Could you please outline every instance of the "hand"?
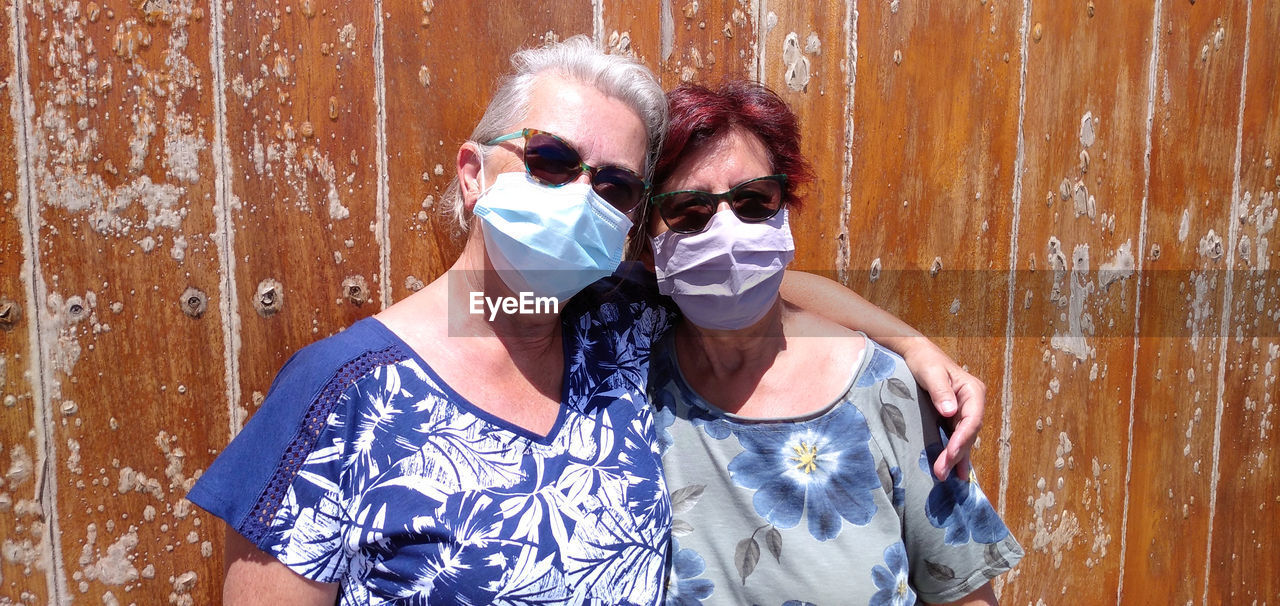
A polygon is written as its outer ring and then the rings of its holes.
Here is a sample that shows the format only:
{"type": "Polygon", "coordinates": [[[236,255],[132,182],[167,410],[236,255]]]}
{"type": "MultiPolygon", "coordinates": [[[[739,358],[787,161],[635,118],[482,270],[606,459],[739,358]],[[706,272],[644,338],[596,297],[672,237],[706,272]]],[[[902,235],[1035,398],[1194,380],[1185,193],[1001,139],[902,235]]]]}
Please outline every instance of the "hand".
{"type": "Polygon", "coordinates": [[[914,338],[903,357],[916,380],[929,394],[940,415],[951,420],[951,434],[949,442],[933,464],[934,475],[940,480],[944,480],[953,467],[958,477],[968,481],[970,470],[970,453],[981,426],[985,406],[986,386],[982,381],[965,370],[938,347],[926,338],[914,338]]]}

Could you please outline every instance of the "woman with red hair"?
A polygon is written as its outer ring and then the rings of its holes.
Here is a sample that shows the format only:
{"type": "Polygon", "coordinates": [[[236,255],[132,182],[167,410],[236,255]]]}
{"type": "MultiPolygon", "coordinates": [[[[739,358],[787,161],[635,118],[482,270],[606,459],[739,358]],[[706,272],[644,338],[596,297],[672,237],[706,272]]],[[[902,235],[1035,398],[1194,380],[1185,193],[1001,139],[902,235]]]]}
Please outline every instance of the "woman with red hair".
{"type": "Polygon", "coordinates": [[[989,580],[1013,567],[1024,553],[974,481],[935,478],[932,469],[947,440],[935,411],[900,357],[866,337],[777,297],[785,270],[795,254],[788,215],[801,207],[796,191],[814,175],[800,152],[797,118],[777,95],[757,83],[731,82],[715,90],[686,84],[668,94],[670,121],[656,169],[647,225],[659,290],[678,305],[684,319],[652,353],[649,387],[675,520],[668,575],[668,604],[815,603],[898,604],[931,603],[995,604],[989,580]]]}

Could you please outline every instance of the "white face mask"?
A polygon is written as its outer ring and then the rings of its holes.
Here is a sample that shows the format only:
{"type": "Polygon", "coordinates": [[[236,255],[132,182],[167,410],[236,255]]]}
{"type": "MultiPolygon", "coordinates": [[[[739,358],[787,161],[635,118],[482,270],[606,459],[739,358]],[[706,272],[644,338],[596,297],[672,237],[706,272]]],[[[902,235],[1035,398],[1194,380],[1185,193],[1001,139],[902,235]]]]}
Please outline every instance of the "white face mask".
{"type": "Polygon", "coordinates": [[[483,231],[488,258],[507,287],[516,293],[528,292],[539,297],[553,296],[563,301],[590,284],[613,273],[621,262],[625,238],[633,223],[626,216],[600,197],[588,183],[570,183],[555,187],[540,184],[521,171],[498,174],[492,187],[484,190],[474,208],[475,216],[484,221],[483,231]]]}
{"type": "Polygon", "coordinates": [[[794,243],[789,225],[787,208],[783,208],[772,218],[762,223],[743,223],[728,209],[716,213],[702,233],[684,234],[668,231],[652,238],[655,266],[660,292],[673,298],[686,318],[699,327],[720,330],[737,330],[751,325],[763,318],[775,302],[785,269],[794,257],[794,243]]]}

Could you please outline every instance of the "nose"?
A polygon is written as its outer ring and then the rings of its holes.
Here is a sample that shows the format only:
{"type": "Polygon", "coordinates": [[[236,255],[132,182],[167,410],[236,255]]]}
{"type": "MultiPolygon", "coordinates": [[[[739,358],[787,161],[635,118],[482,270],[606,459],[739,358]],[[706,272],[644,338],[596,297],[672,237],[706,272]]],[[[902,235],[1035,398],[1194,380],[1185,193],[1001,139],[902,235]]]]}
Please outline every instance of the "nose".
{"type": "Polygon", "coordinates": [[[570,183],[576,183],[589,184],[591,176],[587,170],[582,170],[570,183]]]}
{"type": "Polygon", "coordinates": [[[728,201],[724,200],[720,200],[717,205],[716,210],[717,213],[725,210],[729,210],[731,207],[728,201]]]}

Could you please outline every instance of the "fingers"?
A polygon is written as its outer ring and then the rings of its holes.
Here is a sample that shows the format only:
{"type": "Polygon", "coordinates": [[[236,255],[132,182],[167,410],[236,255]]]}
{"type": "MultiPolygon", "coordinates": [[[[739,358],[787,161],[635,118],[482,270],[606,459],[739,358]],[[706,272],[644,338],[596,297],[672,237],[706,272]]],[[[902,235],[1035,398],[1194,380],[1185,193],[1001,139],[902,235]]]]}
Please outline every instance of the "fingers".
{"type": "Polygon", "coordinates": [[[982,406],[971,400],[965,403],[965,407],[959,416],[944,453],[948,464],[955,466],[957,476],[965,480],[969,478],[970,462],[970,454],[982,425],[982,406]]]}
{"type": "Polygon", "coordinates": [[[980,423],[985,410],[986,386],[981,380],[962,370],[954,370],[956,374],[962,375],[952,382],[956,385],[956,393],[962,413],[961,417],[975,417],[980,423]]]}
{"type": "Polygon", "coordinates": [[[951,466],[951,457],[948,450],[944,449],[938,456],[934,462],[932,468],[934,474],[938,481],[945,481],[948,477],[951,466]]]}
{"type": "Polygon", "coordinates": [[[938,366],[931,366],[921,370],[916,376],[918,382],[928,393],[937,411],[944,417],[951,417],[958,411],[957,398],[950,375],[945,368],[938,366]]]}

